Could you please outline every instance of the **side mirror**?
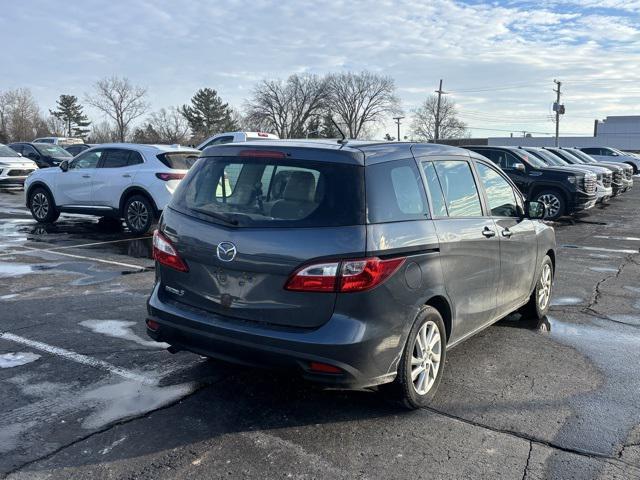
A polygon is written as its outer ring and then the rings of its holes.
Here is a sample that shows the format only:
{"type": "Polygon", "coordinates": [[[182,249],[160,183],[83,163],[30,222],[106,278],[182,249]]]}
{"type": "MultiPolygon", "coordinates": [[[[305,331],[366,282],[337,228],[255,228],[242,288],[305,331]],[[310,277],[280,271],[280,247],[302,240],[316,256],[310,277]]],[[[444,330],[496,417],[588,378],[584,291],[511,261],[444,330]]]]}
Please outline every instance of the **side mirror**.
{"type": "Polygon", "coordinates": [[[518,163],[514,164],[514,169],[519,171],[524,172],[526,171],[525,165],[522,163],[518,163]]]}
{"type": "Polygon", "coordinates": [[[619,156],[619,154],[615,152],[612,152],[611,155],[613,156],[617,156],[615,157],[619,156]]]}
{"type": "Polygon", "coordinates": [[[543,219],[546,214],[546,206],[544,203],[536,201],[525,201],[525,209],[526,217],[530,219],[543,219]]]}
{"type": "Polygon", "coordinates": [[[20,154],[22,153],[16,152],[19,157],[22,157],[24,155],[20,154]]]}
{"type": "Polygon", "coordinates": [[[65,160],[60,163],[59,168],[64,172],[68,171],[69,167],[69,163],[68,160],[65,160]]]}
{"type": "Polygon", "coordinates": [[[35,153],[31,152],[27,154],[27,158],[34,160],[36,160],[40,157],[35,153]]]}

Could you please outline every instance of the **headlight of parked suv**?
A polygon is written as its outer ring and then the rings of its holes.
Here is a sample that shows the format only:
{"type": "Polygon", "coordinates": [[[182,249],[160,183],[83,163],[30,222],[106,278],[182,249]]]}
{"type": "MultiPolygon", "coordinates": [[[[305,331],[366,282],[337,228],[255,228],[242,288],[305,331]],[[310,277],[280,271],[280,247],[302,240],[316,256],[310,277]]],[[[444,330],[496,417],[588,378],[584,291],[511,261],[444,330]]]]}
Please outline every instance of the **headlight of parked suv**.
{"type": "Polygon", "coordinates": [[[577,183],[576,182],[576,177],[574,176],[569,176],[568,179],[569,182],[573,184],[577,183]]]}

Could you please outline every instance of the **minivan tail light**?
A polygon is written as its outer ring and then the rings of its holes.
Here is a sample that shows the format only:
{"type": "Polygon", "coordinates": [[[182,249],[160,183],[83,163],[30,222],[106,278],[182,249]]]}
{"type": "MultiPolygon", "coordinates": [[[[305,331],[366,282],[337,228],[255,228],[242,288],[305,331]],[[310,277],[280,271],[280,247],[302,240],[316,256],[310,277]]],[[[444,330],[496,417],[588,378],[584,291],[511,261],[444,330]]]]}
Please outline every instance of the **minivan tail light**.
{"type": "Polygon", "coordinates": [[[176,180],[180,180],[184,178],[186,174],[184,173],[155,173],[156,177],[163,181],[176,180]]]}
{"type": "Polygon", "coordinates": [[[159,231],[155,229],[153,237],[153,258],[161,264],[182,272],[187,272],[188,268],[186,264],[179,255],[170,240],[159,231]]]}
{"type": "Polygon", "coordinates": [[[286,157],[286,154],[284,152],[268,150],[243,150],[239,152],[239,156],[242,157],[267,158],[277,158],[281,159],[286,157]]]}
{"type": "Polygon", "coordinates": [[[292,274],[285,285],[285,290],[314,292],[338,292],[345,293],[366,291],[381,284],[398,270],[405,261],[406,257],[399,257],[383,260],[377,257],[314,264],[303,267],[292,274]]]}
{"type": "Polygon", "coordinates": [[[306,266],[295,272],[289,279],[285,287],[286,290],[301,291],[334,292],[336,287],[336,282],[339,265],[338,261],[337,262],[321,263],[306,266]]]}

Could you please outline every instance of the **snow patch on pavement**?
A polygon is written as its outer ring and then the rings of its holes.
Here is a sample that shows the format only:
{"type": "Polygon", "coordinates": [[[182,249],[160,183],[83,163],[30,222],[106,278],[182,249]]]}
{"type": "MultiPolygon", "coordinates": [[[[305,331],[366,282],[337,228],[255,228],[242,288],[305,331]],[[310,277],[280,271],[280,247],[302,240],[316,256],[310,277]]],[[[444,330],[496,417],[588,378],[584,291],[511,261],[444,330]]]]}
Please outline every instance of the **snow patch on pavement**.
{"type": "Polygon", "coordinates": [[[27,364],[35,361],[42,357],[38,354],[27,352],[9,352],[11,353],[0,354],[0,368],[4,369],[7,368],[11,368],[27,364]]]}
{"type": "Polygon", "coordinates": [[[93,331],[94,332],[116,338],[125,339],[146,347],[164,349],[168,347],[168,344],[151,340],[146,340],[136,334],[131,328],[138,322],[117,320],[86,320],[79,323],[81,325],[93,331]]]}

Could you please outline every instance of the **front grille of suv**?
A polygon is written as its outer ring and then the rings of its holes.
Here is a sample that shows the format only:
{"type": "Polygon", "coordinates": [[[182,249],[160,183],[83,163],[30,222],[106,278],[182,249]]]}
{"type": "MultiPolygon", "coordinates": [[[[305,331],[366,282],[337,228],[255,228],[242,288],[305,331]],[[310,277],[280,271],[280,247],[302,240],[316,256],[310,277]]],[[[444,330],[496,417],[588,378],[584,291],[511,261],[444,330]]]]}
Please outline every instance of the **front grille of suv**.
{"type": "Polygon", "coordinates": [[[603,184],[605,188],[607,188],[611,187],[612,181],[612,174],[610,173],[606,173],[608,174],[604,174],[603,179],[603,184]]]}
{"type": "Polygon", "coordinates": [[[596,189],[596,178],[595,176],[591,176],[589,177],[585,177],[584,180],[584,188],[586,193],[591,194],[595,193],[596,189]]]}
{"type": "Polygon", "coordinates": [[[617,171],[613,173],[613,180],[612,180],[614,184],[621,184],[622,182],[623,177],[623,173],[619,171],[617,171]]]}
{"type": "Polygon", "coordinates": [[[629,169],[625,169],[624,174],[625,172],[625,179],[627,180],[631,180],[632,178],[632,170],[629,169]]]}
{"type": "Polygon", "coordinates": [[[26,176],[30,174],[33,170],[31,169],[12,169],[14,170],[10,170],[7,174],[7,176],[26,176]]]}

